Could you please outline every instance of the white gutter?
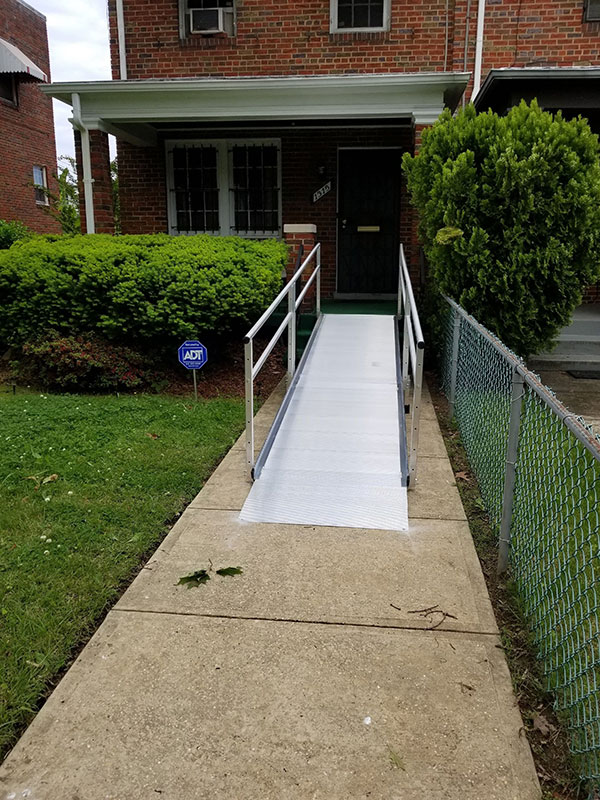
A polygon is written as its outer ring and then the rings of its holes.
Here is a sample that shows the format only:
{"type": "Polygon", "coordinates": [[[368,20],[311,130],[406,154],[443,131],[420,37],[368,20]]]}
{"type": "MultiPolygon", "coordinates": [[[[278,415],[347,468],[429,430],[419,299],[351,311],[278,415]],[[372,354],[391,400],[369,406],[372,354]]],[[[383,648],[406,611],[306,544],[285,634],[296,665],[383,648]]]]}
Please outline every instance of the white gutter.
{"type": "Polygon", "coordinates": [[[125,28],[123,4],[123,0],[116,0],[117,32],[119,56],[119,74],[121,80],[127,80],[126,46],[125,45],[125,28]]]}
{"type": "Polygon", "coordinates": [[[72,120],[73,126],[79,130],[81,135],[83,176],[85,213],[86,223],[86,230],[89,235],[95,233],[95,221],[93,199],[93,182],[91,163],[90,140],[89,130],[83,125],[81,117],[81,104],[79,94],[73,92],[72,96],[73,118],[72,120]]]}
{"type": "Polygon", "coordinates": [[[474,73],[473,88],[471,97],[472,99],[478,94],[481,84],[482,61],[484,38],[485,4],[485,0],[478,0],[477,28],[476,39],[474,73]]]}

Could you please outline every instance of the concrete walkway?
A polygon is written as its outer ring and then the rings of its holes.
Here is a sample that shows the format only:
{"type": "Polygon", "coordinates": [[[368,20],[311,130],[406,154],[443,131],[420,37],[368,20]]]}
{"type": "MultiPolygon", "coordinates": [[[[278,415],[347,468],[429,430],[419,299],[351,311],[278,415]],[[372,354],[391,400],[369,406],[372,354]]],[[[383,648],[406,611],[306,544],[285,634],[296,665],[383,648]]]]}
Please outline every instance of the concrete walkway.
{"type": "MultiPolygon", "coordinates": [[[[348,800],[355,797],[377,800],[528,800],[541,796],[482,575],[428,394],[424,399],[418,485],[410,494],[410,530],[399,532],[239,522],[238,515],[248,491],[242,440],[237,443],[91,640],[0,770],[0,797],[4,800],[197,800],[348,800]],[[214,579],[194,590],[175,585],[180,577],[208,565],[210,559],[215,567],[243,566],[243,576],[214,579]]],[[[273,396],[259,414],[256,431],[264,436],[279,400],[273,396]]]]}

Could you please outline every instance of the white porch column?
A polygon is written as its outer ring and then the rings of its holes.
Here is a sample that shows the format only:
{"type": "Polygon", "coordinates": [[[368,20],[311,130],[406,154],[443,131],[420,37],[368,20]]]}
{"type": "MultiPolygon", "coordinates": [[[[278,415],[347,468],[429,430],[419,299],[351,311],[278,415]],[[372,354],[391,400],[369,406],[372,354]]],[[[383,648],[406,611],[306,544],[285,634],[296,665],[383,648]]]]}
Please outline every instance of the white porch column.
{"type": "Polygon", "coordinates": [[[86,230],[89,235],[95,233],[95,222],[93,192],[93,182],[91,162],[90,141],[89,131],[83,124],[81,117],[81,106],[79,94],[74,93],[72,96],[73,112],[73,124],[80,132],[81,138],[84,198],[86,225],[86,230]]]}

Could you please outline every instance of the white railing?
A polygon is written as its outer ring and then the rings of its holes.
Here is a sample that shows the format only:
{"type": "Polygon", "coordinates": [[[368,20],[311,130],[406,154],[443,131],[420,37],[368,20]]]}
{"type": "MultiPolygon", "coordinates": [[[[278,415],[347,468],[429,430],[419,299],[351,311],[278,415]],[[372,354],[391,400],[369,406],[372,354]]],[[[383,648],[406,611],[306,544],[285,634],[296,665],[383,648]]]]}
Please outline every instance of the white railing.
{"type": "Polygon", "coordinates": [[[249,471],[252,476],[255,464],[254,443],[254,380],[287,327],[287,370],[288,382],[293,378],[296,367],[296,315],[311,285],[316,281],[316,314],[320,317],[321,287],[321,245],[317,243],[297,269],[292,277],[244,338],[245,346],[245,400],[246,422],[246,452],[249,471]],[[256,364],[254,364],[254,339],[281,303],[287,297],[288,302],[287,313],[271,339],[262,352],[256,364]],[[298,294],[297,285],[304,273],[312,263],[314,270],[298,294]]]}
{"type": "Polygon", "coordinates": [[[410,428],[407,434],[408,465],[409,487],[414,487],[416,475],[418,440],[419,436],[419,423],[423,377],[424,341],[402,243],[400,247],[399,267],[398,308],[397,315],[399,321],[403,321],[402,353],[402,377],[405,402],[410,408],[410,428]]]}

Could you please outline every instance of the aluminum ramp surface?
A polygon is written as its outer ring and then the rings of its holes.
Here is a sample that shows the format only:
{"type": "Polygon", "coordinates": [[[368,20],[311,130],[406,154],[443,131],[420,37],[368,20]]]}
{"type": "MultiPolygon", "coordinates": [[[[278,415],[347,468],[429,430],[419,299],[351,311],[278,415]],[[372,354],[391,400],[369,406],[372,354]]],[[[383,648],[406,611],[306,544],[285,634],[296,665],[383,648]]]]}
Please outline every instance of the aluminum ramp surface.
{"type": "Polygon", "coordinates": [[[333,315],[324,316],[280,427],[259,478],[255,481],[240,514],[242,521],[269,522],[393,530],[408,530],[406,487],[401,487],[400,440],[395,332],[395,317],[379,315],[333,315]]]}

